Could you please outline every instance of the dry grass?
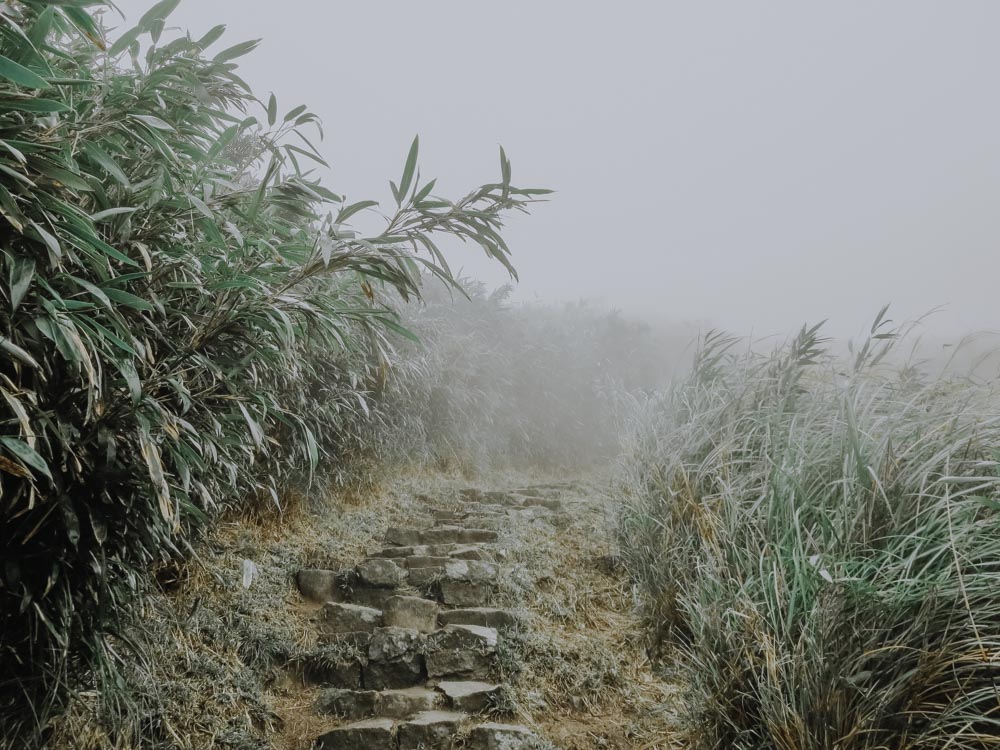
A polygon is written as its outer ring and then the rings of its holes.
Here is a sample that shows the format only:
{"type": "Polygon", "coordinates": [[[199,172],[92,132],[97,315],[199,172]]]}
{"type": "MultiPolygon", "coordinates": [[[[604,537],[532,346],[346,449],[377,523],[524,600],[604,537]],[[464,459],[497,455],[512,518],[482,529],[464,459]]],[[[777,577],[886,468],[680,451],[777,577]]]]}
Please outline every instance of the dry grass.
{"type": "Polygon", "coordinates": [[[606,496],[600,485],[584,484],[563,497],[573,503],[568,523],[556,529],[511,527],[513,558],[534,583],[525,604],[531,615],[531,633],[522,637],[520,660],[522,667],[515,689],[522,715],[562,750],[590,750],[594,748],[663,750],[680,746],[670,727],[674,725],[672,703],[677,687],[655,675],[646,652],[646,632],[635,613],[632,586],[624,572],[617,568],[605,508],[606,496]]]}

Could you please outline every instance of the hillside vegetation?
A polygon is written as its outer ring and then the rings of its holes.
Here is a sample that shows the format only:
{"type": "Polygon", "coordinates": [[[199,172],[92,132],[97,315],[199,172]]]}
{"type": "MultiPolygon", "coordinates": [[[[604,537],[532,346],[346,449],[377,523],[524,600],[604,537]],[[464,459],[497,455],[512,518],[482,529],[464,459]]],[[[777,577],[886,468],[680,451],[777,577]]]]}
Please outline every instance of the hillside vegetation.
{"type": "Polygon", "coordinates": [[[0,40],[0,200],[3,282],[0,390],[4,412],[0,434],[0,655],[0,733],[16,745],[44,724],[72,686],[93,683],[105,697],[115,693],[120,663],[131,646],[118,617],[155,567],[189,551],[199,532],[221,514],[266,499],[280,506],[286,489],[364,449],[358,423],[367,419],[370,399],[395,365],[393,340],[408,336],[389,300],[419,298],[423,273],[455,283],[435,243],[436,235],[456,235],[512,269],[501,233],[504,214],[526,207],[541,191],[518,189],[510,183],[510,163],[501,151],[501,177],[455,200],[439,198],[419,172],[417,140],[409,151],[379,233],[363,238],[348,228],[352,216],[377,205],[371,200],[350,201],[325,187],[309,170],[324,164],[313,140],[323,132],[305,105],[281,110],[274,96],[259,102],[239,75],[236,60],[254,49],[254,41],[219,48],[222,26],[199,37],[163,34],[176,0],[159,1],[136,25],[109,36],[99,20],[100,3],[26,0],[4,3],[0,40]]]}
{"type": "Polygon", "coordinates": [[[1000,661],[1000,397],[995,384],[950,374],[934,377],[916,364],[889,365],[890,354],[904,331],[891,329],[880,315],[867,342],[847,360],[827,354],[818,328],[804,329],[795,339],[765,355],[717,333],[705,338],[691,374],[667,392],[636,403],[622,458],[624,506],[618,531],[627,565],[644,590],[648,619],[684,687],[686,724],[692,748],[728,747],[799,750],[894,748],[979,748],[1000,746],[1000,661]]]}

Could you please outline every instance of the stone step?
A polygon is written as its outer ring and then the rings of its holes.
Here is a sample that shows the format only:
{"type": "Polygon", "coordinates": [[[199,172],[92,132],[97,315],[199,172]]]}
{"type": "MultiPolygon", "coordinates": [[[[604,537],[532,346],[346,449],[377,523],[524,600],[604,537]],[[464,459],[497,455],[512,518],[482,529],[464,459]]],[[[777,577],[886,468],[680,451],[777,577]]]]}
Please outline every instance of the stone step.
{"type": "Polygon", "coordinates": [[[468,717],[463,713],[440,711],[427,711],[399,724],[397,731],[398,750],[450,750],[463,723],[468,717]]]}
{"type": "Polygon", "coordinates": [[[400,558],[421,557],[447,557],[459,559],[493,559],[493,553],[479,543],[471,544],[451,544],[417,545],[390,547],[377,552],[373,557],[396,560],[400,558]]]}
{"type": "Polygon", "coordinates": [[[390,719],[374,719],[358,722],[337,728],[320,736],[315,743],[316,750],[397,750],[395,727],[394,721],[390,719]]]}
{"type": "Polygon", "coordinates": [[[425,656],[427,649],[426,636],[414,629],[395,627],[377,628],[372,634],[368,648],[367,659],[362,669],[362,683],[366,689],[379,690],[415,687],[423,683],[426,679],[425,656]]]}
{"type": "Polygon", "coordinates": [[[429,677],[441,680],[488,680],[495,661],[498,633],[494,628],[466,625],[449,625],[428,636],[426,655],[426,669],[429,677]]]}
{"type": "Polygon", "coordinates": [[[405,719],[424,712],[444,707],[447,700],[446,695],[442,692],[418,686],[404,689],[392,689],[379,691],[362,689],[358,690],[328,689],[321,692],[316,701],[315,708],[317,713],[332,715],[342,719],[355,720],[378,718],[405,719]]]}
{"type": "Polygon", "coordinates": [[[547,745],[534,732],[522,725],[505,724],[489,722],[473,727],[470,732],[465,746],[466,750],[541,750],[547,745]]]}
{"type": "Polygon", "coordinates": [[[437,629],[439,609],[437,602],[431,600],[410,596],[393,596],[386,600],[383,615],[383,621],[386,626],[400,627],[413,629],[419,632],[428,633],[437,629]]]}
{"type": "Polygon", "coordinates": [[[449,707],[454,710],[472,714],[484,713],[494,704],[500,693],[501,685],[479,681],[442,681],[437,684],[437,690],[446,697],[449,707]]]}
{"type": "Polygon", "coordinates": [[[484,607],[472,607],[472,608],[445,610],[439,612],[438,617],[439,625],[444,626],[452,624],[472,625],[496,628],[512,627],[518,624],[519,620],[517,616],[509,610],[484,607]]]}
{"type": "Polygon", "coordinates": [[[494,582],[467,581],[455,580],[444,577],[436,581],[433,588],[433,593],[442,604],[451,607],[467,608],[474,607],[482,607],[489,604],[496,587],[494,582]]]}
{"type": "Polygon", "coordinates": [[[318,569],[301,569],[296,575],[296,584],[299,591],[307,600],[322,604],[335,598],[338,585],[338,573],[332,570],[318,569]]]}
{"type": "Polygon", "coordinates": [[[383,612],[378,609],[354,604],[330,601],[324,605],[320,615],[320,629],[324,634],[335,635],[350,633],[371,633],[377,628],[383,626],[383,612]]]}
{"type": "Polygon", "coordinates": [[[498,535],[496,531],[486,529],[468,528],[461,526],[449,526],[445,525],[428,529],[396,528],[390,528],[386,534],[386,540],[390,545],[399,546],[415,546],[422,545],[487,543],[497,541],[498,535]]]}

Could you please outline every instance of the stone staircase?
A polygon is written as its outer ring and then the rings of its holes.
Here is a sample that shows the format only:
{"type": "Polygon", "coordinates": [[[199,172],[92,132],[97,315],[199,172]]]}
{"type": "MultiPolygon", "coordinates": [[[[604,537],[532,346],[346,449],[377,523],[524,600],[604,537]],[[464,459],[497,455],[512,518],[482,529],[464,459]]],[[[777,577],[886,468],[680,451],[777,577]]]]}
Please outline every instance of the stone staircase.
{"type": "Polygon", "coordinates": [[[387,546],[348,571],[303,569],[296,576],[301,595],[322,605],[317,623],[323,642],[336,645],[342,657],[322,669],[323,687],[314,710],[330,717],[334,727],[318,738],[314,747],[324,750],[442,750],[459,747],[469,750],[534,750],[553,747],[524,726],[486,721],[483,716],[496,711],[503,687],[497,680],[497,648],[506,630],[519,624],[515,611],[492,607],[506,554],[499,543],[500,533],[513,517],[558,522],[564,506],[553,486],[539,486],[508,492],[461,491],[459,498],[436,500],[422,496],[422,514],[410,528],[389,528],[384,539],[387,546]]]}

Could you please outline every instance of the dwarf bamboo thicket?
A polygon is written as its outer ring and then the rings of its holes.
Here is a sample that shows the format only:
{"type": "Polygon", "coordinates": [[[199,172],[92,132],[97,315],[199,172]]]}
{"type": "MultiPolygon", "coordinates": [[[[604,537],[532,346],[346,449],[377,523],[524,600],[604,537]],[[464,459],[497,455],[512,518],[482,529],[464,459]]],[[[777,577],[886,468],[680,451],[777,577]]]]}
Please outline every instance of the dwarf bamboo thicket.
{"type": "Polygon", "coordinates": [[[501,177],[457,200],[439,198],[417,170],[417,141],[409,151],[381,232],[362,238],[348,228],[352,215],[376,207],[374,200],[346,201],[308,171],[323,162],[314,142],[320,125],[304,105],[281,111],[274,96],[260,103],[239,76],[236,60],[256,46],[253,41],[214,51],[222,26],[200,37],[163,35],[176,0],[160,1],[133,27],[109,39],[92,2],[5,2],[0,23],[0,222],[4,304],[0,313],[0,393],[4,412],[0,437],[0,655],[0,700],[8,738],[15,723],[35,724],[58,702],[63,686],[96,668],[98,679],[113,684],[115,658],[104,637],[152,564],[187,550],[194,533],[220,512],[264,495],[279,503],[286,483],[341,457],[354,443],[371,392],[393,366],[390,339],[409,335],[385,300],[418,296],[421,272],[454,282],[434,239],[437,234],[458,235],[513,271],[501,232],[504,213],[523,209],[543,191],[517,189],[510,182],[510,164],[501,151],[501,177]]]}
{"type": "Polygon", "coordinates": [[[901,335],[879,316],[868,340],[848,361],[829,355],[816,327],[769,354],[735,353],[737,341],[715,333],[704,340],[691,375],[668,392],[638,403],[624,443],[620,535],[626,562],[646,593],[650,615],[683,682],[692,748],[716,747],[867,750],[871,748],[979,748],[1000,746],[997,681],[1000,676],[1000,399],[995,383],[949,374],[933,378],[918,366],[888,364],[901,335]]]}

